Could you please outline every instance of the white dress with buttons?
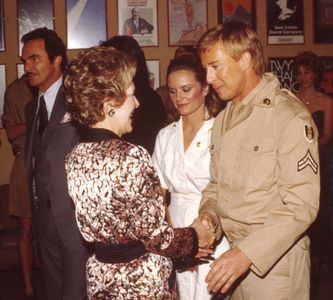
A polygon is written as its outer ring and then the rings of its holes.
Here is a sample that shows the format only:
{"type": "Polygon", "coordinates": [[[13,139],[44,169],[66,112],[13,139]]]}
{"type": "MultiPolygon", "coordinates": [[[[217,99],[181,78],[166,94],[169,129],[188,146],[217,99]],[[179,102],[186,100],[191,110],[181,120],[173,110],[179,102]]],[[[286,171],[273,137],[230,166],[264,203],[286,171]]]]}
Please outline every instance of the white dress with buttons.
{"type": "MultiPolygon", "coordinates": [[[[153,155],[153,162],[159,176],[163,188],[168,189],[171,194],[171,199],[169,209],[172,222],[174,227],[182,227],[189,226],[198,215],[198,211],[201,198],[201,192],[205,188],[209,181],[209,170],[210,154],[209,149],[211,133],[214,119],[210,119],[204,122],[189,146],[185,153],[183,142],[182,118],[177,122],[169,125],[161,130],[158,134],[153,155]]],[[[212,298],[207,289],[205,278],[210,268],[208,264],[199,265],[198,272],[177,272],[177,283],[181,300],[203,300],[212,298]]],[[[217,246],[213,256],[216,258],[231,247],[224,236],[221,241],[217,246]]]]}

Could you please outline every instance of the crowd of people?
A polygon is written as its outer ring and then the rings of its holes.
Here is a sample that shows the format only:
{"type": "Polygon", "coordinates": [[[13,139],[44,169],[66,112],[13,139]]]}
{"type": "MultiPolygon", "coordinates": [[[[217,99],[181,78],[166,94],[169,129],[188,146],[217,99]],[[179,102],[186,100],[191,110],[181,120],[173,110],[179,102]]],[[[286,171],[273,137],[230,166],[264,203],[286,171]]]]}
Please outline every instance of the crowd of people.
{"type": "MultiPolygon", "coordinates": [[[[36,239],[41,256],[48,300],[119,299],[175,299],[188,300],[223,299],[291,299],[310,299],[310,237],[315,241],[314,227],[333,223],[332,216],[321,212],[332,212],[332,185],[333,154],[331,145],[333,112],[332,99],[318,90],[316,84],[319,74],[316,55],[311,52],[300,53],[295,60],[295,68],[300,86],[297,96],[282,88],[275,74],[266,72],[262,45],[255,31],[242,22],[230,21],[208,30],[194,47],[181,47],[170,62],[166,76],[166,85],[156,92],[150,87],[145,55],[136,40],[129,36],[116,36],[94,47],[82,51],[68,63],[64,43],[54,30],[39,28],[24,35],[21,60],[24,65],[25,75],[8,86],[6,92],[3,120],[15,157],[10,183],[10,214],[20,219],[19,246],[26,299],[33,299],[32,270],[32,238],[36,239]]],[[[320,256],[322,248],[316,242],[311,246],[312,262],[320,256]]]]}

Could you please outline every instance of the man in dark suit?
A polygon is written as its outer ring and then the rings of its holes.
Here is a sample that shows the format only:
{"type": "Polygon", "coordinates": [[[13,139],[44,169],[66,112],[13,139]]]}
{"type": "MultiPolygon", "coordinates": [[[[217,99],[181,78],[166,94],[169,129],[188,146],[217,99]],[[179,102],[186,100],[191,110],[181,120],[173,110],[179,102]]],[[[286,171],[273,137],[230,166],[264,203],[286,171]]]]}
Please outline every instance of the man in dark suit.
{"type": "Polygon", "coordinates": [[[88,256],[86,245],[79,232],[76,221],[74,205],[68,193],[64,161],[67,154],[73,147],[78,140],[77,128],[71,123],[66,110],[64,95],[62,89],[62,74],[67,64],[66,49],[64,44],[54,31],[46,28],[39,28],[26,34],[22,38],[23,48],[21,57],[29,84],[34,87],[38,87],[39,93],[38,97],[27,106],[27,133],[26,160],[30,197],[33,204],[33,218],[36,226],[47,290],[48,300],[69,299],[73,300],[86,299],[85,266],[88,256]]]}
{"type": "Polygon", "coordinates": [[[125,20],[123,28],[123,35],[127,35],[131,36],[134,34],[150,34],[154,28],[149,22],[144,19],[139,17],[139,13],[138,8],[134,7],[131,11],[132,17],[126,20],[125,20]]]}

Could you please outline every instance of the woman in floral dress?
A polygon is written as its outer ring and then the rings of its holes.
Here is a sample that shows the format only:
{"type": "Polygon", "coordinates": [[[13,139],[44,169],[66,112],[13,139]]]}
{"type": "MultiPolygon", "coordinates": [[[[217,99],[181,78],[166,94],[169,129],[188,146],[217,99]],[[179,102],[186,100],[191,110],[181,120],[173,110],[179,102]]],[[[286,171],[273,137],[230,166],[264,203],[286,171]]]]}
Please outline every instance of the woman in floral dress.
{"type": "MultiPolygon", "coordinates": [[[[213,241],[212,232],[206,231],[198,218],[189,228],[173,229],[166,223],[162,196],[159,186],[159,180],[154,169],[148,152],[143,148],[121,140],[122,135],[132,130],[132,114],[139,104],[134,95],[133,77],[135,73],[135,62],[124,54],[113,48],[100,46],[86,50],[73,59],[69,66],[64,79],[65,93],[72,119],[83,126],[81,142],[67,155],[66,164],[69,192],[75,204],[77,221],[80,230],[85,240],[93,244],[94,252],[87,263],[88,299],[177,299],[176,288],[172,272],[173,265],[171,259],[178,260],[189,257],[194,257],[198,252],[198,247],[209,247],[213,241]]],[[[203,250],[200,255],[206,255],[203,250]]]]}

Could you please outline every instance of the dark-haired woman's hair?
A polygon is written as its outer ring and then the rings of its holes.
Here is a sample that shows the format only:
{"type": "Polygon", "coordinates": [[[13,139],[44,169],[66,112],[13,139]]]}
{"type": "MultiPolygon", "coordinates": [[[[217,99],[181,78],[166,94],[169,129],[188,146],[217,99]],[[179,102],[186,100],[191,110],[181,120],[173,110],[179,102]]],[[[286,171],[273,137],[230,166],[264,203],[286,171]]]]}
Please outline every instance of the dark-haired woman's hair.
{"type": "Polygon", "coordinates": [[[298,67],[301,65],[309,69],[317,75],[319,75],[319,70],[320,72],[319,66],[319,62],[318,58],[316,54],[310,51],[304,51],[299,53],[298,53],[294,60],[294,70],[297,74],[298,67]]]}
{"type": "Polygon", "coordinates": [[[196,49],[193,46],[189,45],[182,45],[184,46],[180,46],[175,50],[175,54],[174,56],[175,58],[182,55],[187,54],[192,54],[197,55],[196,49]]]}
{"type": "Polygon", "coordinates": [[[299,53],[298,53],[294,60],[294,62],[293,66],[295,74],[297,75],[300,66],[302,66],[306,69],[310,70],[311,71],[317,76],[315,81],[315,85],[318,89],[321,75],[320,65],[318,57],[316,54],[310,51],[304,51],[299,53]]]}
{"type": "MultiPolygon", "coordinates": [[[[182,70],[186,70],[191,72],[195,75],[195,79],[199,82],[202,88],[207,87],[206,76],[206,72],[201,63],[197,55],[189,54],[184,54],[173,59],[170,63],[167,70],[167,79],[171,73],[182,70]]],[[[224,108],[224,103],[220,100],[218,98],[214,92],[210,89],[209,93],[205,98],[205,105],[209,114],[209,118],[214,117],[224,108]]],[[[168,104],[173,106],[170,100],[168,104]]],[[[179,118],[179,113],[177,118],[179,118]]]]}
{"type": "Polygon", "coordinates": [[[66,51],[66,47],[61,39],[54,30],[49,29],[45,27],[41,28],[38,28],[25,34],[21,39],[21,42],[24,44],[32,40],[41,39],[43,40],[45,45],[45,49],[48,55],[50,62],[53,63],[55,58],[60,55],[62,59],[61,62],[61,70],[64,71],[68,63],[66,51]]]}
{"type": "Polygon", "coordinates": [[[136,88],[136,94],[139,93],[140,95],[140,89],[144,90],[150,86],[149,79],[149,74],[144,53],[136,40],[129,36],[121,35],[119,36],[115,36],[108,40],[102,43],[101,46],[113,47],[131,56],[136,60],[137,64],[137,70],[133,80],[136,88]]]}

